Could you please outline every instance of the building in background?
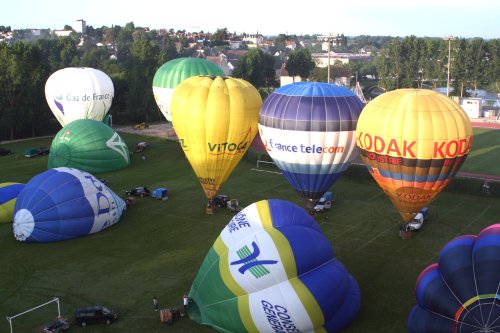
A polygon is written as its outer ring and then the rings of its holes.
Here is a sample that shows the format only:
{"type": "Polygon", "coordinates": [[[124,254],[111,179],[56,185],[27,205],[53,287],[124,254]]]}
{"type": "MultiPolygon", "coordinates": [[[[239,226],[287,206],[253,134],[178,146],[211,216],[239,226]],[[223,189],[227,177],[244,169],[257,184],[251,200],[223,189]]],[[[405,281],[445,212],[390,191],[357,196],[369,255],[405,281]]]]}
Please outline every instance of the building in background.
{"type": "Polygon", "coordinates": [[[75,21],[73,27],[72,27],[75,32],[79,33],[86,34],[86,21],[82,19],[80,19],[75,21]]]}

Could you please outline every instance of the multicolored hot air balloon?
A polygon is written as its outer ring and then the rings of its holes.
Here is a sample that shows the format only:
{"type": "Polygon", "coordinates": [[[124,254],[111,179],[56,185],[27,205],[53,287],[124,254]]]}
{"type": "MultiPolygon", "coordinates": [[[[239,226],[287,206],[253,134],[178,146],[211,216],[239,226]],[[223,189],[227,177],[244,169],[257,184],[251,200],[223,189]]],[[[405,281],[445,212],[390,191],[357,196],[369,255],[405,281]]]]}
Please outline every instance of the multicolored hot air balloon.
{"type": "Polygon", "coordinates": [[[261,139],[269,154],[288,181],[299,195],[306,200],[306,206],[311,209],[316,202],[334,183],[351,164],[358,155],[355,137],[355,131],[358,118],[364,105],[358,97],[350,90],[332,84],[316,82],[297,82],[282,87],[273,92],[265,101],[260,111],[259,118],[259,131],[261,139]]]}
{"type": "Polygon", "coordinates": [[[55,117],[63,127],[75,120],[80,119],[93,119],[102,122],[111,106],[114,93],[114,86],[109,76],[103,72],[94,68],[80,67],[69,67],[54,72],[48,79],[45,86],[45,93],[47,102],[55,117]]]}
{"type": "Polygon", "coordinates": [[[220,188],[228,178],[251,144],[257,132],[259,110],[262,104],[262,100],[257,90],[248,82],[242,79],[218,77],[199,76],[186,79],[176,88],[172,100],[172,122],[182,148],[202,186],[208,200],[207,213],[213,213],[212,201],[217,194],[220,188]]]}
{"type": "Polygon", "coordinates": [[[468,117],[458,104],[447,97],[430,90],[412,89],[401,89],[382,94],[370,102],[361,113],[357,126],[357,144],[361,151],[361,158],[373,177],[395,206],[406,224],[449,183],[466,159],[472,144],[472,128],[468,117]]]}
{"type": "Polygon", "coordinates": [[[218,76],[224,76],[225,74],[222,69],[210,61],[200,58],[178,58],[169,61],[162,65],[156,72],[153,79],[153,94],[156,102],[160,110],[167,120],[171,122],[172,118],[170,110],[170,105],[173,93],[176,87],[184,80],[190,77],[199,75],[218,76]]]}
{"type": "Polygon", "coordinates": [[[93,173],[100,173],[118,170],[126,167],[130,165],[130,154],[127,146],[125,142],[115,131],[105,124],[96,120],[86,119],[80,119],[72,122],[61,129],[54,138],[51,145],[48,161],[48,168],[63,167],[69,167],[78,169],[93,173]]]}
{"type": "Polygon", "coordinates": [[[195,278],[189,293],[191,300],[188,314],[191,319],[203,325],[208,325],[222,332],[337,332],[351,323],[357,315],[361,300],[359,287],[356,281],[335,257],[330,243],[314,220],[305,210],[294,204],[281,200],[263,200],[248,206],[238,213],[223,230],[208,253],[195,278]]]}
{"type": "Polygon", "coordinates": [[[8,182],[6,183],[0,183],[0,223],[7,223],[11,222],[13,218],[13,214],[16,201],[19,194],[25,186],[25,184],[23,184],[12,182],[8,182]]]}
{"type": "Polygon", "coordinates": [[[413,333],[426,333],[430,332],[443,333],[470,333],[475,332],[490,333],[499,332],[500,321],[500,224],[496,224],[482,230],[478,235],[466,235],[457,237],[448,243],[440,252],[438,263],[430,265],[419,276],[416,285],[416,296],[418,303],[412,310],[408,319],[408,332],[413,333]]]}
{"type": "Polygon", "coordinates": [[[126,207],[125,202],[111,190],[92,175],[84,171],[76,169],[63,167],[50,169],[32,178],[18,196],[14,213],[13,231],[16,239],[22,242],[49,242],[60,241],[83,236],[101,231],[115,224],[120,218],[126,207]]]}

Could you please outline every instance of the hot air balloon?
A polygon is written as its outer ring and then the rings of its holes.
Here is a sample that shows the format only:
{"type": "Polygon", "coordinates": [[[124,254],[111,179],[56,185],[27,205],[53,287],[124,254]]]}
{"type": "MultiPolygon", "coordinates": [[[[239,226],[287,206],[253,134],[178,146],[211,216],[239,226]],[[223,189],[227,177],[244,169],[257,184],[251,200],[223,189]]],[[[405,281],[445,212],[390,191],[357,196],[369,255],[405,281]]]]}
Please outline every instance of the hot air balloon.
{"type": "Polygon", "coordinates": [[[13,217],[14,208],[16,201],[17,197],[23,188],[24,188],[25,184],[23,184],[12,182],[5,183],[0,183],[0,223],[8,223],[12,221],[13,217]]]}
{"type": "Polygon", "coordinates": [[[358,154],[355,137],[355,131],[358,118],[364,106],[360,99],[350,90],[332,84],[316,82],[297,82],[282,87],[273,92],[265,101],[260,111],[259,118],[259,131],[261,139],[269,154],[288,181],[299,195],[306,200],[306,207],[312,208],[316,202],[334,183],[351,164],[358,154]]]}
{"type": "Polygon", "coordinates": [[[48,170],[32,178],[18,196],[14,212],[13,229],[15,238],[22,242],[52,242],[65,240],[83,236],[101,231],[115,224],[120,218],[126,207],[125,202],[114,192],[92,175],[82,170],[62,167],[48,170]]]}
{"type": "Polygon", "coordinates": [[[458,104],[447,97],[430,90],[412,89],[399,89],[379,96],[367,104],[360,116],[356,130],[357,144],[361,152],[361,158],[373,177],[395,206],[406,224],[412,220],[419,211],[437,196],[440,191],[448,184],[464,162],[471,148],[472,140],[472,128],[468,117],[458,104]]]}
{"type": "Polygon", "coordinates": [[[212,201],[221,187],[228,178],[251,144],[257,132],[259,110],[262,104],[262,100],[257,90],[248,82],[241,79],[217,77],[199,76],[186,79],[175,90],[171,104],[173,126],[176,132],[183,150],[202,186],[208,200],[207,207],[207,213],[213,213],[212,201]]]}
{"type": "Polygon", "coordinates": [[[321,231],[318,225],[306,211],[298,206],[286,201],[273,199],[256,202],[240,211],[223,230],[206,256],[194,280],[188,296],[191,300],[188,312],[189,317],[200,324],[208,325],[222,332],[337,332],[352,322],[357,315],[360,305],[360,290],[356,281],[335,257],[331,244],[321,231]]]}
{"type": "Polygon", "coordinates": [[[80,67],[69,67],[54,72],[48,79],[45,86],[45,93],[47,102],[55,117],[63,127],[73,121],[79,119],[93,119],[99,121],[103,120],[111,106],[114,93],[114,86],[109,76],[103,72],[94,68],[80,67]]]}
{"type": "Polygon", "coordinates": [[[115,131],[105,124],[96,120],[86,119],[80,119],[72,122],[61,129],[54,138],[51,145],[48,161],[48,168],[63,167],[69,167],[78,169],[93,173],[100,173],[113,171],[124,168],[130,165],[130,156],[128,148],[124,140],[115,131]]]}
{"type": "Polygon", "coordinates": [[[171,122],[172,118],[170,110],[170,105],[174,89],[184,80],[190,77],[199,75],[220,76],[224,76],[225,74],[222,69],[210,61],[200,58],[178,58],[169,61],[162,65],[156,72],[153,79],[153,94],[156,102],[160,110],[167,120],[171,122]]]}
{"type": "Polygon", "coordinates": [[[408,319],[408,332],[413,333],[425,333],[429,332],[442,333],[470,333],[474,332],[491,333],[497,332],[500,324],[500,224],[494,224],[484,229],[477,235],[466,235],[457,237],[448,243],[440,252],[438,262],[427,267],[418,277],[416,285],[416,296],[418,303],[412,310],[408,319]]]}

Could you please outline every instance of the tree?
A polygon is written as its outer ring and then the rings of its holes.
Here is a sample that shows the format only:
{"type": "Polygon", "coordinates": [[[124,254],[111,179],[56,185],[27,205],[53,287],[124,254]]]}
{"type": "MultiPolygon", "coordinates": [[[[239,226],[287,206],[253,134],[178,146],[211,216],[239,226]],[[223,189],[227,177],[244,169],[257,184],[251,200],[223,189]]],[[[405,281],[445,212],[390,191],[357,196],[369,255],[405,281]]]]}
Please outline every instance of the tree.
{"type": "Polygon", "coordinates": [[[316,65],[312,58],[310,53],[307,48],[302,48],[300,49],[291,51],[289,55],[288,59],[285,65],[285,68],[290,76],[294,77],[299,76],[303,79],[308,78],[316,65]]]}
{"type": "Polygon", "coordinates": [[[274,61],[275,61],[274,57],[264,52],[260,49],[252,49],[245,54],[238,62],[233,72],[233,77],[242,78],[251,83],[257,88],[265,86],[268,87],[274,84],[275,78],[274,61]]]}

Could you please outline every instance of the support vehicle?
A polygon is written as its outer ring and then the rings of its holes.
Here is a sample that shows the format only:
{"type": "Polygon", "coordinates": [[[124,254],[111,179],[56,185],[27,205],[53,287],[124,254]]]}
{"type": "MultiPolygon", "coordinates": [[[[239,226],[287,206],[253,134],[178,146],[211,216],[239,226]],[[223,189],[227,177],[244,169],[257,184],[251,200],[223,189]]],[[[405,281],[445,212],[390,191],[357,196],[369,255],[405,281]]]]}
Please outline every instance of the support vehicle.
{"type": "Polygon", "coordinates": [[[333,192],[325,192],[325,193],[319,200],[315,206],[314,209],[315,212],[322,212],[322,211],[330,209],[332,205],[333,197],[333,192]]]}
{"type": "Polygon", "coordinates": [[[426,207],[424,207],[417,213],[412,221],[408,223],[408,229],[411,230],[419,230],[422,226],[424,222],[427,217],[428,213],[428,208],[426,207]]]}
{"type": "Polygon", "coordinates": [[[75,320],[78,325],[82,326],[86,326],[90,324],[110,324],[116,320],[118,316],[114,311],[104,306],[98,305],[93,306],[89,306],[83,307],[78,308],[75,312],[75,320]]]}

